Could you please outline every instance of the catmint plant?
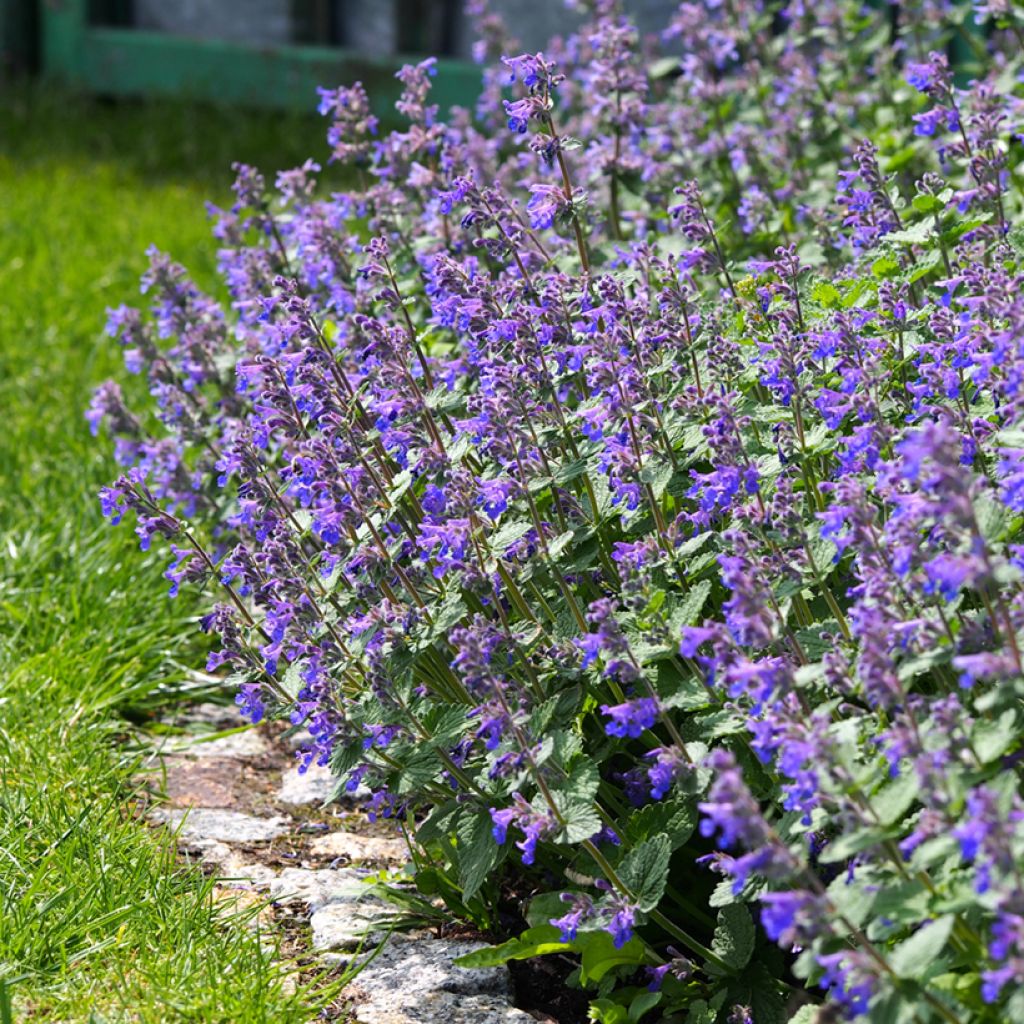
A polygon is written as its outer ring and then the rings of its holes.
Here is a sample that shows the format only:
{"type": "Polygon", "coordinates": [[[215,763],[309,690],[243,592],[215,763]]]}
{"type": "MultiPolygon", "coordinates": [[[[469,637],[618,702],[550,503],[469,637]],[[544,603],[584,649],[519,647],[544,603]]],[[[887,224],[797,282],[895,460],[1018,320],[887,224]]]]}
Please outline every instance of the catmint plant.
{"type": "Polygon", "coordinates": [[[204,295],[167,255],[151,252],[143,310],[112,310],[108,327],[153,398],[149,409],[129,409],[116,381],[100,385],[87,417],[112,436],[122,475],[100,495],[105,515],[133,522],[143,547],[166,545],[169,592],[202,591],[210,662],[249,721],[284,717],[303,736],[299,766],[330,765],[340,794],[368,786],[367,813],[403,828],[415,850],[419,885],[482,929],[524,925],[465,963],[483,965],[559,952],[578,960],[569,982],[589,989],[594,1021],[980,1021],[1024,1020],[1024,813],[1019,776],[1024,689],[1024,246],[1022,242],[1020,20],[1008,6],[906,2],[882,10],[838,0],[817,6],[682,2],[661,34],[644,37],[618,0],[578,2],[579,30],[525,54],[498,15],[474,0],[485,84],[475,109],[440,110],[431,100],[432,59],[403,69],[396,118],[378,120],[360,83],[320,91],[331,160],[348,184],[329,192],[313,160],[274,179],[239,165],[232,206],[211,210],[225,301],[204,295]],[[977,54],[965,68],[950,62],[967,34],[977,54]],[[964,14],[994,29],[973,34],[964,14]]]}

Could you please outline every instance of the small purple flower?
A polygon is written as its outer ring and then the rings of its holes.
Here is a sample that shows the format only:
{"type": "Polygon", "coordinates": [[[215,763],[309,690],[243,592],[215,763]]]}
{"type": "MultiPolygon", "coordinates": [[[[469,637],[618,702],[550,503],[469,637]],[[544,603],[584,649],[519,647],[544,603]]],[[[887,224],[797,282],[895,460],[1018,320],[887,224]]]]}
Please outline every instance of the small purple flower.
{"type": "Polygon", "coordinates": [[[666,796],[677,782],[689,776],[692,772],[692,766],[675,745],[656,749],[647,753],[645,757],[654,761],[646,771],[651,784],[650,795],[655,800],[659,800],[666,796]]]}
{"type": "Polygon", "coordinates": [[[615,948],[620,949],[632,938],[636,920],[636,907],[632,905],[623,897],[614,897],[611,904],[616,910],[604,929],[612,936],[615,948]]]}
{"type": "Polygon", "coordinates": [[[510,825],[516,820],[517,814],[517,810],[514,808],[498,809],[490,808],[490,814],[493,824],[492,829],[492,833],[496,843],[503,846],[507,839],[507,831],[510,825]]]}
{"type": "Polygon", "coordinates": [[[265,714],[265,706],[262,699],[262,688],[260,684],[252,683],[241,684],[239,692],[235,699],[235,703],[239,706],[242,715],[247,718],[254,724],[260,723],[265,714]]]}
{"type": "Polygon", "coordinates": [[[560,897],[562,901],[571,905],[571,909],[562,917],[550,919],[550,924],[560,929],[560,941],[568,943],[575,939],[580,925],[593,916],[594,910],[593,903],[590,897],[585,894],[577,893],[562,893],[560,897]]]}
{"type": "Polygon", "coordinates": [[[530,226],[536,230],[542,230],[551,228],[557,219],[566,214],[570,209],[570,205],[562,188],[554,185],[540,183],[530,185],[530,198],[527,203],[527,211],[530,217],[530,226]]]}
{"type": "Polygon", "coordinates": [[[647,729],[651,729],[657,720],[659,712],[658,704],[653,698],[645,697],[614,706],[602,705],[601,711],[612,719],[605,726],[606,733],[612,736],[637,738],[647,729]]]}

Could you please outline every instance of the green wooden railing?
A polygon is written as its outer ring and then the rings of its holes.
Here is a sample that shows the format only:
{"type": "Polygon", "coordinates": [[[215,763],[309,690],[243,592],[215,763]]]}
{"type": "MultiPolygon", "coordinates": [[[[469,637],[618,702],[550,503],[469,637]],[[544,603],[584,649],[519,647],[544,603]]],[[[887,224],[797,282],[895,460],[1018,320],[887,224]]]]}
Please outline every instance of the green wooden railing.
{"type": "MultiPolygon", "coordinates": [[[[40,13],[40,65],[43,76],[82,90],[117,96],[176,96],[234,104],[247,104],[297,110],[313,110],[317,101],[316,87],[363,81],[378,115],[390,114],[402,88],[393,75],[401,65],[417,57],[368,58],[350,50],[320,45],[257,46],[191,38],[165,33],[93,24],[88,16],[89,0],[46,0],[40,13]]],[[[441,59],[430,98],[445,108],[454,104],[469,105],[479,92],[481,76],[479,67],[464,61],[441,59]]]]}
{"type": "MultiPolygon", "coordinates": [[[[32,63],[29,26],[38,32],[38,65],[44,76],[80,90],[118,96],[183,96],[200,100],[308,111],[316,105],[316,87],[363,81],[378,116],[393,117],[393,105],[401,90],[394,71],[415,56],[370,57],[349,49],[320,45],[288,45],[260,46],[193,38],[108,24],[128,21],[129,0],[0,0],[0,54],[9,53],[8,62],[15,67],[32,63]],[[104,14],[102,25],[89,15],[98,12],[104,14]]],[[[469,62],[441,58],[431,98],[444,109],[454,104],[469,105],[480,91],[480,70],[469,62]]],[[[977,69],[975,50],[983,41],[985,32],[968,19],[951,41],[950,54],[960,85],[972,78],[977,69]]],[[[885,0],[867,0],[874,6],[885,0]]]]}

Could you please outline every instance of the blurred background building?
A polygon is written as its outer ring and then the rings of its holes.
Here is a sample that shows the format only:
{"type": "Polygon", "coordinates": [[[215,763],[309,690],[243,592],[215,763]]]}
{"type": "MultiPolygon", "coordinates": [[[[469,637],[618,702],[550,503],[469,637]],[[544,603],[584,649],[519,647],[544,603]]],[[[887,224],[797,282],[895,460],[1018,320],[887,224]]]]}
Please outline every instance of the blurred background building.
{"type": "MultiPolygon", "coordinates": [[[[462,0],[0,0],[0,66],[10,72],[33,68],[46,76],[90,91],[117,95],[186,94],[201,98],[275,106],[310,107],[316,84],[332,85],[358,78],[376,86],[382,104],[390,103],[395,90],[379,84],[409,57],[438,56],[437,100],[442,103],[471,101],[480,76],[471,66],[472,28],[462,0]]],[[[526,50],[541,50],[552,36],[571,32],[582,17],[559,0],[491,0],[491,9],[504,17],[526,50]]],[[[674,0],[625,0],[643,32],[663,28],[677,4],[674,0]]]]}

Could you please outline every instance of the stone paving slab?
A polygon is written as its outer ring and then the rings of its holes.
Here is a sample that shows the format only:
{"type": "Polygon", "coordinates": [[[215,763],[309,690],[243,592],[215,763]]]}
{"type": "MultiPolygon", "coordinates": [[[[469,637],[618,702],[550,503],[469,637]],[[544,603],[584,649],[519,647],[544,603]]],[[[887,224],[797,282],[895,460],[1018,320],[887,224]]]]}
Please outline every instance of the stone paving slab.
{"type": "Polygon", "coordinates": [[[268,756],[273,752],[269,741],[257,731],[252,729],[242,731],[213,739],[202,737],[176,737],[168,741],[164,749],[165,753],[181,755],[198,759],[209,759],[230,758],[244,760],[252,760],[268,756]]]}
{"type": "Polygon", "coordinates": [[[403,839],[359,835],[355,833],[344,831],[335,831],[313,839],[310,844],[310,851],[318,856],[336,858],[345,858],[354,863],[366,862],[396,866],[404,865],[410,858],[408,846],[403,839]]]}
{"type": "Polygon", "coordinates": [[[354,1011],[356,1020],[363,1024],[537,1024],[537,1018],[512,1006],[505,997],[456,995],[445,992],[431,991],[422,994],[415,1003],[400,1001],[393,1003],[373,1001],[356,1004],[354,1011]]]}
{"type": "Polygon", "coordinates": [[[323,805],[330,798],[338,782],[328,768],[312,764],[305,773],[300,773],[297,765],[284,772],[281,785],[277,792],[276,800],[280,803],[293,806],[323,805]]]}
{"type": "Polygon", "coordinates": [[[224,843],[246,843],[270,841],[286,834],[289,830],[289,820],[282,816],[260,817],[229,809],[196,807],[191,809],[169,808],[157,808],[149,814],[152,820],[166,824],[174,830],[178,830],[180,825],[179,837],[187,841],[212,841],[224,843]]]}
{"type": "Polygon", "coordinates": [[[183,756],[165,758],[163,786],[165,797],[171,806],[182,808],[193,806],[209,808],[234,808],[244,803],[251,787],[251,782],[247,787],[247,768],[234,758],[214,757],[197,760],[183,756]]]}
{"type": "Polygon", "coordinates": [[[270,886],[270,897],[281,903],[301,901],[314,911],[331,903],[342,902],[353,903],[365,896],[368,890],[363,881],[365,874],[349,869],[320,869],[284,868],[270,886]]]}
{"type": "Polygon", "coordinates": [[[507,969],[503,967],[477,969],[460,968],[453,963],[456,958],[485,947],[485,943],[461,940],[411,939],[393,935],[386,947],[369,962],[345,992],[354,1002],[356,1019],[364,1024],[534,1024],[534,1018],[510,1005],[510,982],[507,969]]]}
{"type": "Polygon", "coordinates": [[[309,921],[312,933],[312,944],[314,949],[320,952],[355,949],[361,945],[372,950],[385,936],[389,920],[395,916],[396,910],[378,900],[345,900],[328,903],[313,911],[309,921]]]}
{"type": "MultiPolygon", "coordinates": [[[[396,835],[362,834],[357,828],[316,834],[332,820],[354,818],[334,809],[313,815],[332,796],[337,783],[328,770],[314,765],[301,776],[281,741],[275,744],[263,731],[246,730],[207,742],[198,737],[176,737],[162,744],[167,805],[152,809],[148,818],[176,830],[182,849],[190,851],[217,876],[217,897],[230,906],[246,906],[245,900],[269,902],[258,920],[273,931],[275,920],[309,921],[309,949],[324,966],[350,960],[354,956],[373,956],[344,994],[359,1024],[536,1024],[536,1018],[512,1006],[508,968],[466,969],[454,966],[454,959],[486,945],[478,942],[436,939],[426,932],[392,933],[383,949],[376,952],[398,910],[370,893],[363,880],[372,872],[356,865],[401,866],[410,858],[405,841],[396,835]],[[346,866],[320,867],[327,859],[346,866]],[[253,806],[266,814],[242,811],[253,806]]],[[[210,704],[199,707],[194,718],[183,717],[173,723],[187,729],[192,721],[201,730],[223,730],[238,722],[232,709],[210,704]]],[[[349,807],[369,795],[359,791],[342,799],[349,807]]]]}

